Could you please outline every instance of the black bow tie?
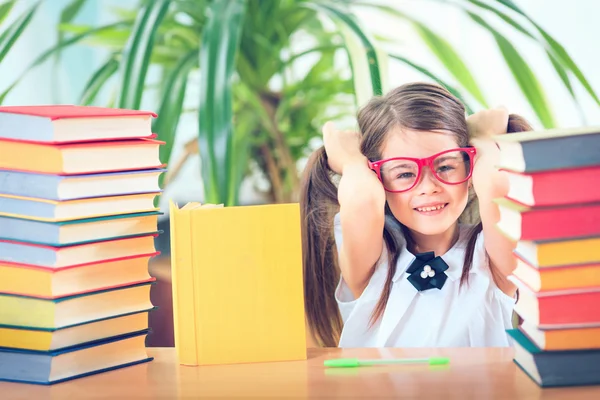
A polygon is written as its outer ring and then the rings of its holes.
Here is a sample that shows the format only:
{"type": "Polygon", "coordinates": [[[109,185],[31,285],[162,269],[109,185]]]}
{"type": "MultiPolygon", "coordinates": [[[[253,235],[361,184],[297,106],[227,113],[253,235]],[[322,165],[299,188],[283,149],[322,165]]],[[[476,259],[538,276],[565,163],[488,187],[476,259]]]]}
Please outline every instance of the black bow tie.
{"type": "Polygon", "coordinates": [[[406,271],[411,275],[407,278],[418,291],[423,291],[435,288],[441,289],[445,283],[448,277],[445,272],[449,267],[441,257],[434,255],[434,252],[423,253],[417,254],[415,259],[406,271]]]}

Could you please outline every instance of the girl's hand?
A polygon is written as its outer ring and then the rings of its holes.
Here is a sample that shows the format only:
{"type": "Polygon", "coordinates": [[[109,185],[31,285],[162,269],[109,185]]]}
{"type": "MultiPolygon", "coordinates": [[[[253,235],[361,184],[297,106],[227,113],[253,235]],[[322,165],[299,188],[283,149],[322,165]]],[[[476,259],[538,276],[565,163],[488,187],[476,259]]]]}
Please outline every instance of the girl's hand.
{"type": "Polygon", "coordinates": [[[469,133],[469,137],[473,139],[481,139],[490,138],[494,135],[503,134],[507,132],[509,116],[508,110],[502,106],[497,108],[480,111],[468,117],[467,118],[467,125],[469,133]]]}
{"type": "Polygon", "coordinates": [[[329,167],[336,173],[341,175],[345,166],[357,163],[367,165],[367,159],[360,151],[360,134],[357,132],[336,130],[332,122],[327,122],[323,128],[324,147],[328,158],[329,167]]]}
{"type": "Polygon", "coordinates": [[[472,115],[467,118],[467,124],[469,132],[470,142],[477,150],[477,154],[473,174],[473,186],[476,193],[480,198],[491,199],[503,196],[506,189],[506,178],[497,170],[496,165],[498,165],[500,154],[497,146],[493,139],[493,136],[507,133],[509,114],[505,108],[500,107],[498,108],[480,111],[472,115]]]}

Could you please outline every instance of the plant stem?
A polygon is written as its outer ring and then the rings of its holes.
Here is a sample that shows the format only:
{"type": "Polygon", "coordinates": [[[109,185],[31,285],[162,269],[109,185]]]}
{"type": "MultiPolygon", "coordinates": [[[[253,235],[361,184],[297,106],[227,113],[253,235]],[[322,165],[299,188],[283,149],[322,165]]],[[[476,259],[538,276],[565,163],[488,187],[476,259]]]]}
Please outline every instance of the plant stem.
{"type": "Polygon", "coordinates": [[[283,134],[279,128],[276,117],[276,110],[280,100],[272,94],[263,92],[260,95],[261,102],[269,117],[270,127],[269,126],[274,142],[274,146],[278,153],[282,168],[281,169],[285,171],[292,187],[290,191],[286,191],[284,187],[282,193],[283,195],[280,201],[288,202],[295,197],[294,194],[299,186],[299,178],[296,170],[295,163],[292,157],[288,146],[287,145],[283,134]]]}
{"type": "Polygon", "coordinates": [[[283,187],[280,175],[280,171],[276,164],[275,160],[273,156],[270,148],[267,143],[260,144],[260,151],[263,159],[266,165],[267,172],[271,185],[271,189],[272,199],[277,203],[282,201],[283,197],[283,187]]]}

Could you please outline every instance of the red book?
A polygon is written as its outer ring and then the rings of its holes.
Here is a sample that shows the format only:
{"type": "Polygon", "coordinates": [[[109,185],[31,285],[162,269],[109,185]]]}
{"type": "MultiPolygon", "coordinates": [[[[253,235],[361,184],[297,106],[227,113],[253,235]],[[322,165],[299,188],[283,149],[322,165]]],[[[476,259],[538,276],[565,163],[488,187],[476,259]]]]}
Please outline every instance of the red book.
{"type": "Polygon", "coordinates": [[[529,323],[542,329],[550,329],[583,327],[600,325],[600,291],[600,287],[592,288],[550,291],[546,292],[536,293],[521,281],[514,276],[510,278],[517,286],[519,290],[519,297],[515,307],[517,314],[529,323]]]}
{"type": "Polygon", "coordinates": [[[0,139],[4,139],[48,143],[70,143],[109,140],[117,140],[153,137],[151,127],[152,121],[157,115],[150,111],[146,111],[88,106],[64,105],[44,105],[42,106],[8,106],[0,107],[0,139]]]}
{"type": "Polygon", "coordinates": [[[510,188],[507,197],[522,204],[530,206],[551,206],[600,202],[600,186],[595,183],[600,174],[600,166],[583,168],[558,170],[528,174],[506,171],[509,181],[510,188]]]}
{"type": "Polygon", "coordinates": [[[498,229],[512,240],[524,240],[529,241],[561,239],[596,236],[600,236],[600,202],[596,203],[563,206],[545,207],[531,207],[506,199],[496,199],[500,212],[500,219],[497,225],[498,229]]]}

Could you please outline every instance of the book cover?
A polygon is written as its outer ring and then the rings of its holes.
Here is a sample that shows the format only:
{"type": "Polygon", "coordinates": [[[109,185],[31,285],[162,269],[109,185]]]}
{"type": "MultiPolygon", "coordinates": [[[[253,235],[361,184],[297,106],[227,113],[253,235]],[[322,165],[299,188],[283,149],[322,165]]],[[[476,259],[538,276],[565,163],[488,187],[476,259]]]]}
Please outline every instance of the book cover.
{"type": "Polygon", "coordinates": [[[0,325],[25,326],[40,328],[58,328],[108,317],[151,308],[152,304],[150,300],[150,289],[153,283],[151,282],[91,292],[70,296],[52,299],[40,298],[29,296],[0,293],[0,325]]]}
{"type": "Polygon", "coordinates": [[[144,255],[148,256],[156,254],[154,241],[157,235],[146,235],[76,245],[59,247],[55,247],[12,241],[0,241],[0,262],[4,263],[21,264],[49,268],[59,268],[80,266],[144,255]]]}
{"type": "Polygon", "coordinates": [[[132,237],[159,234],[163,232],[158,229],[158,216],[163,214],[155,211],[151,212],[111,215],[107,216],[56,222],[39,221],[15,217],[0,216],[0,240],[16,241],[55,247],[60,247],[132,237]]]}
{"type": "Polygon", "coordinates": [[[521,132],[508,135],[499,135],[494,138],[500,148],[499,168],[517,172],[524,172],[528,173],[546,171],[597,166],[600,152],[600,127],[584,127],[569,129],[558,129],[536,132],[521,132]]]}
{"type": "Polygon", "coordinates": [[[525,319],[518,329],[522,332],[541,350],[577,350],[600,349],[600,323],[594,326],[570,328],[546,329],[542,329],[525,319]]]}
{"type": "Polygon", "coordinates": [[[0,139],[0,169],[39,173],[63,175],[72,175],[160,168],[164,167],[159,158],[159,149],[164,142],[148,139],[137,139],[117,141],[106,141],[85,143],[56,144],[25,142],[4,139],[0,139]]]}
{"type": "Polygon", "coordinates": [[[536,240],[529,241],[523,240],[518,241],[514,253],[528,264],[540,269],[574,265],[588,265],[600,263],[600,237],[586,237],[574,239],[536,240]]]}
{"type": "Polygon", "coordinates": [[[97,198],[60,201],[31,198],[0,194],[0,216],[4,216],[48,222],[58,222],[116,215],[149,212],[158,212],[159,210],[154,203],[155,197],[161,193],[147,193],[130,195],[101,197],[97,198]]]}
{"type": "Polygon", "coordinates": [[[196,207],[187,205],[181,209],[170,203],[174,317],[175,323],[175,343],[180,364],[191,365],[226,364],[234,363],[301,360],[306,359],[306,329],[305,325],[299,204],[228,207],[196,207]]]}
{"type": "Polygon", "coordinates": [[[127,286],[137,283],[150,282],[156,280],[148,274],[149,259],[159,254],[159,252],[130,256],[109,260],[105,260],[89,264],[52,268],[0,262],[0,292],[4,293],[50,299],[81,294],[96,291],[127,286]]]}
{"type": "Polygon", "coordinates": [[[45,352],[16,349],[0,349],[0,380],[47,385],[74,379],[145,362],[153,360],[146,354],[145,340],[148,330],[138,331],[119,336],[96,341],[71,348],[45,352]]]}
{"type": "Polygon", "coordinates": [[[542,351],[518,329],[506,331],[514,340],[515,353],[514,358],[515,363],[535,382],[542,387],[593,385],[600,384],[600,373],[598,373],[598,365],[600,365],[600,350],[551,351],[542,351]]]}
{"type": "Polygon", "coordinates": [[[160,192],[159,177],[166,169],[151,169],[145,170],[125,171],[106,173],[71,175],[67,176],[6,170],[0,170],[0,193],[8,195],[62,201],[88,198],[156,192],[160,192]]]}
{"type": "MultiPolygon", "coordinates": [[[[506,171],[509,183],[509,190],[507,197],[527,206],[554,206],[600,202],[600,185],[594,184],[600,174],[600,165],[590,167],[547,171],[526,174],[506,171]]],[[[600,155],[597,163],[600,164],[600,155]]]]}
{"type": "Polygon", "coordinates": [[[92,106],[68,105],[30,105],[26,106],[6,106],[0,107],[0,138],[24,141],[58,143],[111,140],[152,137],[151,127],[153,118],[158,117],[154,112],[146,111],[92,106]]]}
{"type": "Polygon", "coordinates": [[[500,217],[496,227],[505,235],[513,240],[525,240],[529,241],[538,240],[571,239],[595,236],[600,236],[600,203],[595,203],[548,207],[529,207],[506,198],[493,199],[499,205],[500,217]]]}
{"type": "Polygon", "coordinates": [[[539,269],[532,266],[523,260],[517,257],[517,266],[512,274],[526,284],[536,292],[546,292],[556,290],[580,289],[600,287],[600,263],[588,265],[574,265],[539,269]]]}
{"type": "Polygon", "coordinates": [[[525,320],[543,329],[550,329],[584,327],[594,326],[600,324],[600,308],[594,305],[600,303],[600,287],[555,290],[542,292],[537,292],[513,275],[508,278],[519,288],[519,298],[514,308],[515,312],[525,320]]]}

